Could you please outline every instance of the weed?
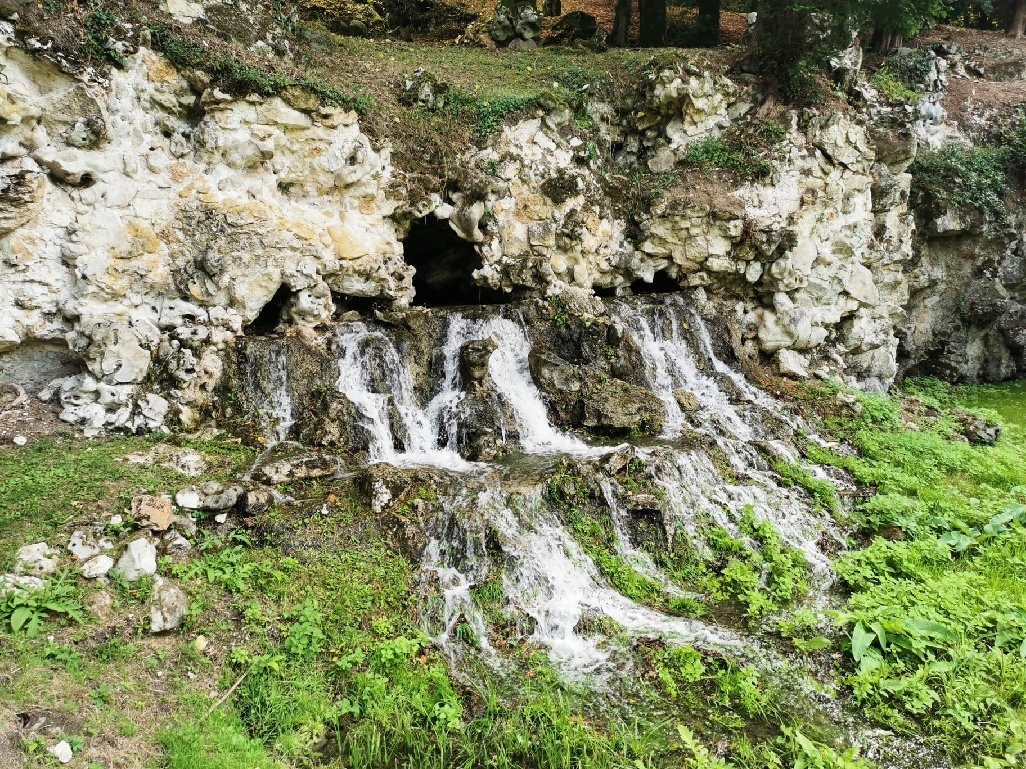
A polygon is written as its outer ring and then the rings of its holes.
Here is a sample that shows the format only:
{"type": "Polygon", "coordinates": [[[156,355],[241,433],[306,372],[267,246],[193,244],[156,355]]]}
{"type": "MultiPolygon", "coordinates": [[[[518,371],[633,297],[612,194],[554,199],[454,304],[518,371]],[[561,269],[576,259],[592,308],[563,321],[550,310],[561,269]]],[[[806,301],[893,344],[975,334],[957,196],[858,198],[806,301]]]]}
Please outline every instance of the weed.
{"type": "Polygon", "coordinates": [[[15,633],[22,632],[31,639],[38,634],[47,618],[56,617],[81,623],[84,619],[84,608],[78,586],[69,571],[64,571],[55,580],[49,579],[45,580],[42,587],[37,589],[20,589],[8,590],[0,599],[0,628],[15,633]]]}

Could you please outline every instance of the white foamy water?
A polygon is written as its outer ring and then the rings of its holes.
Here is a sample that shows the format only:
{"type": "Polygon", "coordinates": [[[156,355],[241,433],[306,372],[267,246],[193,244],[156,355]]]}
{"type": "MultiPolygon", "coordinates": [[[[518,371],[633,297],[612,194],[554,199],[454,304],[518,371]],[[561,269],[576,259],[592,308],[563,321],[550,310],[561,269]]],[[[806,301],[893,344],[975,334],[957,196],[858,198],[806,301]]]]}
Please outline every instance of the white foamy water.
{"type": "MultiPolygon", "coordinates": [[[[550,658],[566,671],[578,674],[603,674],[611,672],[609,652],[599,638],[578,631],[583,619],[605,616],[622,626],[632,636],[656,635],[676,643],[686,643],[730,653],[736,657],[749,657],[758,647],[752,641],[726,629],[694,619],[671,617],[633,602],[606,584],[596,566],[541,500],[541,488],[534,489],[511,504],[511,498],[495,486],[479,492],[473,506],[504,552],[503,584],[508,602],[516,613],[532,618],[534,626],[530,639],[550,649],[550,658]]],[[[452,576],[453,564],[436,561],[440,553],[437,543],[426,549],[423,572],[439,575],[439,582],[461,586],[473,578],[452,576]]],[[[464,604],[457,604],[459,613],[466,612],[464,604]]],[[[464,557],[471,547],[460,550],[464,557]]],[[[450,616],[445,623],[448,628],[452,621],[450,616]]]]}
{"type": "Polygon", "coordinates": [[[528,360],[531,344],[523,327],[508,319],[499,317],[476,321],[455,313],[451,318],[442,352],[443,370],[439,389],[424,407],[418,403],[410,369],[387,334],[358,322],[341,326],[338,336],[340,349],[338,389],[356,405],[370,442],[370,460],[405,466],[426,465],[455,470],[480,469],[481,465],[461,459],[456,444],[464,393],[460,373],[460,349],[466,342],[492,337],[498,346],[489,358],[489,372],[497,393],[513,415],[522,450],[530,454],[571,453],[581,455],[598,455],[610,449],[597,450],[555,428],[549,421],[544,401],[531,377],[528,360]]]}
{"type": "Polygon", "coordinates": [[[614,308],[615,316],[630,333],[641,351],[646,367],[646,375],[652,390],[665,405],[667,413],[663,437],[672,438],[680,436],[686,419],[674,394],[676,390],[686,390],[695,395],[701,407],[700,418],[709,425],[740,439],[752,438],[752,431],[712,377],[702,371],[685,333],[678,306],[671,304],[666,306],[657,305],[638,307],[618,305],[614,308]]]}

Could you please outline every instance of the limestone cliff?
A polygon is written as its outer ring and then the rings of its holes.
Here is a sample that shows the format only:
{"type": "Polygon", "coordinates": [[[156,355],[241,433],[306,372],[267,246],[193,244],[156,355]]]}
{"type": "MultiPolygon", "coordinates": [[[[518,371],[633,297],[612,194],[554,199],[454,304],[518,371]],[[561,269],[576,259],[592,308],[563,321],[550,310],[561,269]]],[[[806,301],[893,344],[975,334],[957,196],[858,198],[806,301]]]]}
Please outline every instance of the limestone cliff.
{"type": "Polygon", "coordinates": [[[732,187],[690,171],[646,208],[627,214],[610,191],[609,177],[638,168],[657,174],[679,166],[695,142],[718,135],[754,113],[764,96],[756,79],[683,62],[653,66],[635,102],[625,106],[594,96],[585,105],[592,126],[584,128],[555,100],[465,152],[460,184],[414,199],[401,184],[386,141],[367,137],[355,112],[325,105],[307,90],[289,87],[276,96],[231,96],[144,47],[124,56],[124,68],[73,74],[34,53],[9,23],[0,27],[0,378],[18,379],[62,403],[62,418],[88,429],[152,430],[165,424],[195,425],[210,404],[230,341],[241,333],[287,328],[306,335],[352,311],[395,311],[450,290],[460,297],[563,296],[579,313],[604,314],[601,297],[649,287],[684,291],[705,314],[715,317],[738,357],[792,376],[837,375],[874,389],[888,387],[903,370],[932,371],[956,378],[1003,379],[1026,371],[1024,216],[1013,213],[1008,222],[970,221],[965,212],[909,211],[910,165],[926,128],[912,116],[897,120],[850,108],[786,113],[767,175],[732,187]]]}

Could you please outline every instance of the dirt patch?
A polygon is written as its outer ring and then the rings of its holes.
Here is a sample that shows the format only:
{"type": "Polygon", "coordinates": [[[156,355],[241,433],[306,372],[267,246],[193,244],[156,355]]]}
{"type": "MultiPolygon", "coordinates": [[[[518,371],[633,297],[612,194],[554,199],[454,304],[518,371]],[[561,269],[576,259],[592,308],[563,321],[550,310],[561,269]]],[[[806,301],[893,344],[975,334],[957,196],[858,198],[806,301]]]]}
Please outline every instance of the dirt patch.
{"type": "Polygon", "coordinates": [[[964,131],[974,136],[985,134],[992,126],[991,118],[996,113],[1007,112],[1017,105],[1026,104],[1026,81],[1001,82],[975,79],[957,78],[950,81],[942,104],[947,111],[949,119],[954,122],[964,131]]]}
{"type": "Polygon", "coordinates": [[[67,424],[59,420],[56,409],[32,396],[27,396],[23,399],[11,389],[0,389],[0,446],[13,444],[18,436],[24,437],[28,443],[68,428],[67,424]]]}

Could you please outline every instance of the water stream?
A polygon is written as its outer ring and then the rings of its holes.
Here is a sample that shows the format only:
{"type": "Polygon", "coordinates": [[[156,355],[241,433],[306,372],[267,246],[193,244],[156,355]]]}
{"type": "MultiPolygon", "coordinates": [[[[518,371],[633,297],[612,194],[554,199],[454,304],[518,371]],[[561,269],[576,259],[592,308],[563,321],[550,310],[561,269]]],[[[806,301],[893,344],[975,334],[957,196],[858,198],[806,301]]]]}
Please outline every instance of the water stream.
{"type": "MultiPolygon", "coordinates": [[[[599,570],[544,500],[544,472],[513,489],[501,468],[461,457],[458,436],[474,414],[467,409],[468,387],[461,374],[461,351],[468,341],[491,339],[496,345],[488,360],[490,385],[498,401],[496,418],[502,442],[514,438],[524,456],[569,456],[585,464],[621,447],[594,446],[553,426],[545,402],[530,373],[531,330],[515,311],[505,308],[481,317],[448,310],[439,326],[434,378],[428,390],[416,387],[412,363],[400,336],[385,327],[359,322],[340,324],[335,333],[338,378],[332,385],[354,405],[369,444],[367,463],[385,462],[398,467],[428,467],[459,475],[440,501],[443,510],[423,554],[422,575],[441,603],[428,621],[438,645],[453,651],[456,628],[465,622],[479,640],[478,651],[496,665],[500,657],[488,642],[488,624],[470,591],[499,566],[506,599],[531,640],[548,648],[553,659],[571,675],[607,674],[615,667],[604,637],[581,630],[589,618],[606,617],[632,636],[658,636],[740,656],[752,656],[754,640],[709,622],[668,616],[628,599],[606,583],[599,570]],[[483,545],[485,533],[500,545],[501,563],[483,545]]],[[[780,487],[769,469],[766,452],[793,462],[798,456],[762,423],[765,411],[791,421],[776,402],[718,359],[703,319],[676,299],[654,304],[610,303],[611,318],[630,336],[644,361],[644,378],[666,408],[667,418],[659,444],[632,449],[665,499],[662,521],[669,542],[683,529],[701,550],[703,528],[715,524],[744,539],[737,522],[746,514],[772,522],[786,543],[802,551],[810,565],[815,589],[807,602],[821,606],[832,577],[829,560],[818,547],[822,536],[835,534],[829,517],[811,508],[801,492],[780,487]],[[725,460],[738,480],[725,481],[707,449],[679,445],[685,434],[697,434],[725,460]]],[[[686,595],[631,538],[623,488],[611,476],[599,474],[599,485],[613,525],[618,555],[634,570],[670,595],[686,595]]],[[[279,390],[267,395],[278,440],[284,438],[293,417],[285,356],[268,354],[262,364],[274,370],[264,378],[279,390]]]]}

